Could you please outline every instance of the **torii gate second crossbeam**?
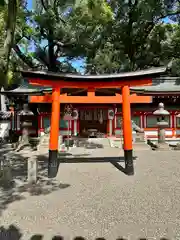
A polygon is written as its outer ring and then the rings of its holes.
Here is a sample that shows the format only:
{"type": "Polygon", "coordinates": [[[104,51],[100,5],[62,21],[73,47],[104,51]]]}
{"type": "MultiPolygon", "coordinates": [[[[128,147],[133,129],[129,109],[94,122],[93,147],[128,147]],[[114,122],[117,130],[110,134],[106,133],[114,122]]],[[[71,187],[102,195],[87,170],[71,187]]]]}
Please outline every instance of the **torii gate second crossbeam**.
{"type": "Polygon", "coordinates": [[[80,75],[57,73],[38,71],[30,71],[26,70],[22,71],[22,76],[28,79],[30,84],[44,86],[48,86],[52,87],[52,104],[51,123],[50,134],[49,153],[48,172],[48,176],[51,178],[55,177],[57,173],[59,164],[58,163],[58,144],[59,132],[60,110],[60,90],[63,88],[85,88],[89,89],[102,88],[114,88],[119,90],[121,87],[122,97],[122,111],[123,127],[124,147],[125,169],[127,175],[134,175],[133,157],[132,134],[131,118],[130,97],[130,87],[134,86],[152,84],[152,78],[157,77],[166,72],[166,67],[161,67],[142,71],[130,72],[118,74],[102,75],[80,75]]]}

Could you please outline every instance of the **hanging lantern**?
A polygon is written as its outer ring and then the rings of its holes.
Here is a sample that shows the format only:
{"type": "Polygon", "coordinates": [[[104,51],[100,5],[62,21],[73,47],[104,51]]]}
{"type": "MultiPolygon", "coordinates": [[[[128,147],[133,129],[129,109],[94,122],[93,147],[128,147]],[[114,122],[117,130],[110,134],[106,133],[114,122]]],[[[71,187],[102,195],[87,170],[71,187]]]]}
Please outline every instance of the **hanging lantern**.
{"type": "Polygon", "coordinates": [[[74,120],[77,120],[79,116],[77,109],[74,109],[72,112],[72,116],[74,120]]]}
{"type": "Polygon", "coordinates": [[[73,110],[73,108],[71,104],[70,105],[66,105],[64,111],[65,115],[71,115],[73,110]]]}
{"type": "Polygon", "coordinates": [[[108,112],[108,118],[109,120],[113,120],[114,119],[114,115],[115,115],[113,110],[111,109],[109,109],[108,112]]]}

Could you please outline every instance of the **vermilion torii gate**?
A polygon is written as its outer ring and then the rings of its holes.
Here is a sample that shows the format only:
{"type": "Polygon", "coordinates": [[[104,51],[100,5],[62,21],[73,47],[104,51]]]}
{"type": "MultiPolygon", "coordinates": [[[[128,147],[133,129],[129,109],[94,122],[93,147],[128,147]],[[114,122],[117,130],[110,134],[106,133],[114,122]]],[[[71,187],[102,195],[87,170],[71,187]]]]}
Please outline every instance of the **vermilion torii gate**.
{"type": "Polygon", "coordinates": [[[134,86],[142,85],[151,84],[152,78],[157,77],[166,72],[166,67],[161,67],[142,71],[130,72],[118,74],[102,75],[80,75],[57,73],[38,71],[30,71],[26,70],[22,71],[22,76],[28,79],[30,84],[35,85],[48,86],[52,87],[52,106],[51,121],[50,134],[49,153],[48,172],[48,176],[51,178],[56,176],[58,169],[58,142],[59,132],[60,110],[60,90],[63,88],[83,88],[87,89],[104,88],[108,88],[115,89],[118,93],[121,88],[122,98],[122,110],[123,126],[124,148],[125,170],[128,175],[134,175],[133,158],[132,135],[131,117],[130,98],[130,91],[129,87],[134,86]]]}

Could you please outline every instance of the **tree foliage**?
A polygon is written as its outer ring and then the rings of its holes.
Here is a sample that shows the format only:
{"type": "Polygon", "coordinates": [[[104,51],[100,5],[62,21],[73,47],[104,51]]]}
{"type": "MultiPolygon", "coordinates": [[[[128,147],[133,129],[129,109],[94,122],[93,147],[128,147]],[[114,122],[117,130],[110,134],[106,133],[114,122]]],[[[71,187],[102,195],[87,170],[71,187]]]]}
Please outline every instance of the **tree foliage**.
{"type": "Polygon", "coordinates": [[[117,1],[113,0],[109,2],[114,14],[114,20],[107,24],[106,25],[101,36],[102,44],[96,48],[93,48],[91,52],[87,57],[87,62],[88,64],[87,71],[91,72],[104,73],[124,71],[142,69],[152,66],[159,66],[168,62],[172,57],[172,52],[166,51],[167,55],[164,54],[164,51],[170,43],[171,34],[176,30],[171,24],[164,24],[162,20],[166,17],[170,17],[177,20],[179,16],[180,10],[178,1],[148,0],[128,0],[130,1],[123,0],[117,1]]]}
{"type": "Polygon", "coordinates": [[[16,44],[16,39],[17,35],[19,35],[23,28],[23,27],[27,25],[26,20],[26,5],[23,1],[13,0],[9,0],[7,1],[1,1],[0,4],[0,76],[1,82],[0,80],[0,85],[4,85],[6,86],[9,84],[18,82],[20,77],[16,70],[18,69],[21,63],[18,58],[16,54],[15,55],[13,49],[16,44]]]}
{"type": "Polygon", "coordinates": [[[44,69],[55,72],[74,72],[78,71],[73,66],[72,62],[77,59],[83,59],[85,62],[85,72],[98,74],[103,73],[115,73],[125,71],[130,71],[164,65],[172,61],[172,74],[180,76],[180,71],[179,67],[180,61],[180,29],[179,25],[180,17],[180,6],[178,0],[112,0],[108,1],[104,0],[34,0],[32,10],[27,10],[26,2],[17,2],[19,0],[10,0],[0,7],[0,56],[2,73],[11,76],[11,81],[18,81],[19,75],[15,72],[20,68],[44,69]],[[15,1],[17,10],[13,16],[9,16],[8,8],[10,1],[15,1]],[[9,36],[4,30],[8,28],[15,32],[9,36]],[[162,20],[167,17],[175,23],[166,23],[162,20]],[[7,45],[4,39],[10,39],[7,45]]]}
{"type": "Polygon", "coordinates": [[[173,59],[173,74],[177,74],[179,57],[174,59],[174,53],[177,39],[176,35],[178,30],[175,24],[165,24],[162,20],[167,17],[177,22],[179,21],[180,11],[179,1],[159,0],[158,1],[152,0],[122,0],[118,1],[114,0],[109,1],[101,0],[94,1],[90,0],[74,1],[70,0],[65,2],[63,1],[38,0],[40,12],[35,17],[40,40],[44,39],[48,40],[47,49],[47,53],[41,48],[36,51],[37,55],[42,58],[46,56],[46,67],[47,65],[47,58],[52,66],[48,66],[48,69],[54,71],[74,71],[71,64],[69,69],[66,65],[63,69],[63,64],[56,60],[60,57],[65,57],[67,65],[70,59],[80,58],[84,59],[86,63],[86,73],[107,73],[129,71],[164,65],[173,59]]]}
{"type": "MultiPolygon", "coordinates": [[[[11,75],[9,71],[9,67],[11,50],[13,46],[14,41],[14,37],[16,25],[17,12],[19,7],[19,3],[18,0],[8,0],[6,4],[6,2],[2,0],[0,3],[1,5],[1,10],[0,8],[1,14],[1,22],[2,20],[1,30],[5,30],[3,32],[4,43],[2,48],[1,49],[1,54],[0,58],[1,62],[0,63],[1,77],[3,80],[5,84],[6,84],[9,78],[11,78],[11,75]]],[[[1,43],[2,45],[2,40],[1,43]]]]}
{"type": "Polygon", "coordinates": [[[65,1],[59,0],[60,1],[42,0],[37,0],[35,5],[35,9],[34,20],[36,27],[36,32],[34,36],[36,42],[40,43],[36,45],[36,50],[33,56],[41,63],[43,67],[51,71],[72,72],[77,70],[72,66],[71,61],[73,59],[84,57],[86,53],[86,49],[89,45],[92,40],[92,33],[93,31],[95,36],[99,30],[99,26],[106,23],[112,19],[112,12],[110,6],[103,0],[99,0],[95,3],[91,0],[84,0],[79,2],[72,0],[65,1]],[[44,40],[45,46],[39,46],[44,40]],[[86,31],[84,32],[82,31],[85,25],[86,31]],[[60,58],[64,58],[64,60],[60,62],[60,58]]]}

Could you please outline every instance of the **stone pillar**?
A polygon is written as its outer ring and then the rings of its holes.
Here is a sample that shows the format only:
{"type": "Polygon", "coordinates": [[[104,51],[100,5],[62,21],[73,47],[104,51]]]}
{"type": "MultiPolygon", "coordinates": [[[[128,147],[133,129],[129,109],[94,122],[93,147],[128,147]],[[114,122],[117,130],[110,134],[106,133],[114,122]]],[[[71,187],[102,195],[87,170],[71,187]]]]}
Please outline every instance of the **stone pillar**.
{"type": "Polygon", "coordinates": [[[28,183],[33,184],[37,182],[37,176],[38,174],[37,167],[38,169],[37,164],[37,158],[35,155],[28,158],[28,183]]]}
{"type": "Polygon", "coordinates": [[[157,149],[169,149],[169,145],[166,143],[165,136],[166,130],[164,129],[168,126],[168,122],[165,121],[165,116],[168,116],[169,114],[169,112],[168,111],[164,109],[164,105],[163,103],[159,103],[158,108],[157,110],[152,113],[156,116],[157,116],[158,135],[158,144],[157,149]]]}
{"type": "Polygon", "coordinates": [[[4,186],[8,187],[12,186],[12,175],[11,160],[11,156],[10,156],[7,154],[3,156],[1,160],[1,180],[4,186]]]}

